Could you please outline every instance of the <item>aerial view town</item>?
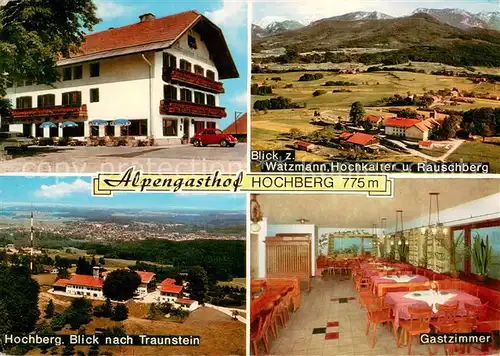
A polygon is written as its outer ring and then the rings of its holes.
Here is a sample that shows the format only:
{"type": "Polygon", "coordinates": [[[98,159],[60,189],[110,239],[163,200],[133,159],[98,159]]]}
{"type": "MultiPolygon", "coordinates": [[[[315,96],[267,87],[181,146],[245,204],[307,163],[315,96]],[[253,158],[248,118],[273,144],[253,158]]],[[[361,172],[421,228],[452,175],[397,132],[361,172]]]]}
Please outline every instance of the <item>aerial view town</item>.
{"type": "Polygon", "coordinates": [[[245,269],[245,196],[189,194],[154,195],[140,196],[128,194],[112,198],[91,197],[91,178],[63,177],[0,177],[0,315],[10,323],[2,325],[2,333],[26,333],[34,331],[45,335],[92,334],[117,336],[143,334],[148,335],[195,335],[200,337],[201,343],[195,346],[113,346],[37,345],[2,344],[2,352],[35,355],[49,352],[53,354],[130,354],[145,355],[169,351],[178,354],[245,354],[246,293],[245,269]]]}
{"type": "Polygon", "coordinates": [[[325,18],[317,17],[324,2],[317,2],[316,7],[295,9],[286,6],[277,8],[271,1],[253,9],[252,44],[252,149],[296,149],[296,160],[313,161],[357,160],[387,162],[489,162],[491,172],[499,172],[500,138],[500,27],[498,7],[488,2],[471,2],[470,11],[452,8],[444,9],[418,8],[416,2],[407,2],[391,8],[388,1],[379,1],[379,6],[365,3],[366,11],[351,11],[361,6],[359,1],[326,10],[337,14],[325,18]]]}

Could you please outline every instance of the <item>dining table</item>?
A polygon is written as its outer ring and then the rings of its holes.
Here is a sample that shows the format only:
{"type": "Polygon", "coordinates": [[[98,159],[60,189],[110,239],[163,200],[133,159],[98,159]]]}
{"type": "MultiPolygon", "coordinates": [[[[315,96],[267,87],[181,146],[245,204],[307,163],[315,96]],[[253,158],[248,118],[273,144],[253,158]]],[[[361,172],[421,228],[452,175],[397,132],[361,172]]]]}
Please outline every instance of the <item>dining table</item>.
{"type": "Polygon", "coordinates": [[[476,305],[481,305],[481,302],[479,298],[462,291],[454,289],[449,289],[438,291],[428,290],[397,292],[388,292],[384,298],[384,304],[392,308],[394,319],[394,325],[398,328],[400,319],[406,320],[410,319],[408,307],[423,306],[430,306],[432,309],[434,317],[438,310],[440,304],[448,304],[458,302],[458,316],[465,316],[467,313],[464,306],[464,303],[476,305]]]}
{"type": "Polygon", "coordinates": [[[407,283],[426,283],[430,279],[422,275],[394,275],[380,276],[374,275],[370,277],[373,282],[373,292],[378,295],[381,295],[377,292],[379,284],[391,284],[395,283],[400,284],[403,286],[407,283]]]}

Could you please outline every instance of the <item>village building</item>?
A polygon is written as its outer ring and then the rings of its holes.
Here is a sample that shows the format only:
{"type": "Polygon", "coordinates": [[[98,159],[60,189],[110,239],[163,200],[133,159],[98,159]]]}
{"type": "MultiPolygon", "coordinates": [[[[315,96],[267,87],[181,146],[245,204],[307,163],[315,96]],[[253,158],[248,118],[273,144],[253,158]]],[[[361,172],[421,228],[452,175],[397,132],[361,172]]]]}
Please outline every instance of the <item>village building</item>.
{"type": "Polygon", "coordinates": [[[218,128],[220,119],[226,116],[225,108],[220,106],[220,95],[224,93],[222,79],[237,78],[239,74],[221,30],[204,16],[194,10],[159,18],[150,13],[139,16],[140,22],[86,35],[80,49],[71,54],[69,58],[61,58],[57,63],[62,80],[50,86],[36,84],[28,78],[24,81],[9,84],[6,97],[12,101],[13,108],[9,123],[9,131],[22,132],[25,136],[42,137],[69,137],[80,140],[91,137],[108,137],[129,136],[137,138],[152,138],[155,144],[181,143],[183,137],[189,138],[204,128],[218,128]]]}
{"type": "Polygon", "coordinates": [[[379,127],[383,122],[383,118],[380,116],[370,115],[365,118],[365,121],[368,121],[370,124],[371,122],[372,127],[379,127]]]}
{"type": "Polygon", "coordinates": [[[358,132],[353,133],[347,132],[343,132],[339,137],[341,143],[345,144],[351,147],[360,147],[364,149],[371,149],[371,147],[379,142],[378,138],[376,136],[364,133],[358,132]]]}
{"type": "Polygon", "coordinates": [[[183,291],[185,286],[180,286],[175,284],[175,280],[168,278],[161,283],[159,287],[160,293],[159,301],[169,303],[173,305],[174,307],[181,308],[190,312],[196,310],[199,306],[199,302],[186,298],[185,297],[183,291]]]}
{"type": "Polygon", "coordinates": [[[318,150],[318,148],[315,144],[308,142],[299,140],[294,142],[294,145],[296,149],[305,151],[310,152],[314,152],[318,150]]]}
{"type": "Polygon", "coordinates": [[[429,137],[429,133],[431,129],[440,123],[434,119],[418,120],[420,119],[394,118],[389,118],[384,120],[385,134],[389,136],[394,136],[421,141],[428,141],[429,137]]]}
{"type": "Polygon", "coordinates": [[[222,132],[226,133],[224,134],[229,134],[237,138],[239,142],[246,142],[247,138],[247,128],[248,130],[247,123],[248,125],[247,117],[247,113],[245,113],[240,116],[222,132]]]}
{"type": "MultiPolygon", "coordinates": [[[[55,282],[52,287],[54,292],[63,292],[70,295],[77,296],[83,296],[104,299],[103,288],[104,282],[108,273],[100,273],[100,267],[94,265],[93,270],[93,275],[86,275],[74,274],[68,279],[60,279],[55,282]]],[[[154,290],[154,282],[155,274],[151,272],[135,271],[141,279],[141,283],[135,293],[138,295],[143,296],[154,290]]]]}

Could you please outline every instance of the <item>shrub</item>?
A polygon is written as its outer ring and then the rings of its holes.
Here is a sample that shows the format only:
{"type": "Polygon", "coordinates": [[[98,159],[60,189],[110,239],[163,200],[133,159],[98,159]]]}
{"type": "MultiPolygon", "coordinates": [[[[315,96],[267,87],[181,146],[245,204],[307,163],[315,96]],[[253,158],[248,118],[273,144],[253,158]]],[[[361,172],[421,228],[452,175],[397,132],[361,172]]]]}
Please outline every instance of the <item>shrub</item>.
{"type": "Polygon", "coordinates": [[[122,321],[127,319],[128,317],[128,308],[123,304],[117,304],[115,308],[111,319],[117,321],[122,321]]]}
{"type": "Polygon", "coordinates": [[[282,80],[281,77],[272,77],[271,80],[274,81],[281,81],[282,80]]]}
{"type": "Polygon", "coordinates": [[[251,94],[254,95],[267,95],[272,94],[272,88],[269,86],[260,86],[257,84],[253,84],[251,87],[251,94]]]}
{"type": "Polygon", "coordinates": [[[51,328],[55,331],[61,330],[66,324],[66,318],[64,314],[55,313],[51,320],[51,328]]]}
{"type": "Polygon", "coordinates": [[[315,90],[312,95],[316,97],[317,96],[318,96],[322,95],[327,92],[324,90],[315,90]]]}
{"type": "Polygon", "coordinates": [[[283,87],[286,88],[293,88],[293,84],[289,83],[291,84],[287,84],[283,87]]]}
{"type": "Polygon", "coordinates": [[[328,81],[323,85],[326,86],[356,86],[357,84],[358,83],[343,81],[328,81]]]}
{"type": "Polygon", "coordinates": [[[52,299],[50,299],[46,307],[45,312],[45,318],[52,318],[54,314],[54,305],[52,299]]]}
{"type": "Polygon", "coordinates": [[[304,73],[299,79],[299,81],[309,81],[318,80],[323,78],[323,74],[319,73],[312,74],[308,73],[304,73]]]}

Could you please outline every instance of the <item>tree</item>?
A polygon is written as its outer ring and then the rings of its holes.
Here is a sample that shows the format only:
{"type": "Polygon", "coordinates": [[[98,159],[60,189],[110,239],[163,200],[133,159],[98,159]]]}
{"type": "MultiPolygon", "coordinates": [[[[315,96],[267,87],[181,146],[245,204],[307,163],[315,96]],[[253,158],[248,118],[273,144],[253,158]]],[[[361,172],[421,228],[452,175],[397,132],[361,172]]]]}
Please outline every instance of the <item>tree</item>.
{"type": "Polygon", "coordinates": [[[361,102],[357,101],[351,105],[350,114],[349,113],[350,121],[354,124],[352,125],[358,126],[361,121],[363,120],[365,113],[364,107],[363,106],[361,102]]]}
{"type": "Polygon", "coordinates": [[[33,331],[37,320],[39,316],[38,304],[39,286],[37,282],[32,278],[27,267],[0,267],[0,303],[3,307],[3,313],[9,317],[1,320],[9,320],[11,325],[9,332],[27,333],[33,331]]]}
{"type": "Polygon", "coordinates": [[[418,114],[415,110],[409,109],[403,109],[398,112],[398,117],[403,118],[411,118],[415,119],[418,118],[418,114]]]}
{"type": "MultiPolygon", "coordinates": [[[[65,58],[82,44],[85,32],[92,30],[94,25],[100,21],[96,15],[96,6],[92,0],[52,1],[44,0],[11,0],[0,8],[0,64],[0,73],[8,73],[8,81],[32,80],[37,83],[50,85],[60,77],[56,67],[56,62],[61,54],[65,58]]],[[[0,96],[5,94],[6,82],[4,75],[0,75],[0,96]]]]}
{"type": "Polygon", "coordinates": [[[59,268],[58,271],[58,279],[66,279],[70,277],[70,275],[69,271],[65,268],[59,268]]]}
{"type": "Polygon", "coordinates": [[[118,321],[122,321],[127,319],[128,317],[128,309],[126,305],[124,304],[117,304],[113,312],[112,320],[118,321]]]}
{"type": "Polygon", "coordinates": [[[104,304],[99,305],[94,308],[94,315],[98,317],[106,317],[108,318],[112,316],[113,309],[111,301],[108,297],[104,304]]]}
{"type": "Polygon", "coordinates": [[[136,290],[139,286],[141,284],[141,280],[139,276],[136,272],[129,270],[120,269],[112,272],[108,275],[104,282],[103,289],[103,294],[108,298],[119,301],[123,301],[128,300],[132,298],[136,290]]]}
{"type": "Polygon", "coordinates": [[[52,300],[53,299],[50,299],[46,307],[45,312],[45,318],[52,318],[54,314],[54,304],[52,300]]]}
{"type": "Polygon", "coordinates": [[[86,275],[92,275],[93,273],[93,269],[91,263],[90,263],[87,261],[86,261],[85,257],[80,257],[77,262],[76,271],[77,274],[86,275]]]}
{"type": "Polygon", "coordinates": [[[196,266],[191,268],[188,274],[187,279],[188,284],[187,289],[190,295],[190,298],[197,301],[201,304],[203,304],[206,295],[208,290],[208,277],[207,273],[201,266],[196,266]]]}
{"type": "Polygon", "coordinates": [[[63,356],[71,356],[75,354],[75,349],[73,345],[69,343],[64,345],[62,353],[63,356]]]}
{"type": "Polygon", "coordinates": [[[66,322],[69,323],[72,329],[78,329],[82,324],[87,324],[91,321],[92,317],[91,318],[92,304],[88,299],[84,298],[79,298],[73,300],[68,308],[63,313],[66,319],[66,322]]]}
{"type": "Polygon", "coordinates": [[[446,139],[455,137],[460,123],[462,119],[461,117],[456,115],[452,115],[444,119],[442,125],[441,131],[442,137],[446,139]]]}
{"type": "Polygon", "coordinates": [[[51,320],[51,328],[55,331],[61,330],[66,324],[66,316],[63,314],[55,313],[51,320]]]}
{"type": "Polygon", "coordinates": [[[101,265],[105,265],[105,260],[103,256],[102,255],[99,259],[99,264],[101,265]]]}

